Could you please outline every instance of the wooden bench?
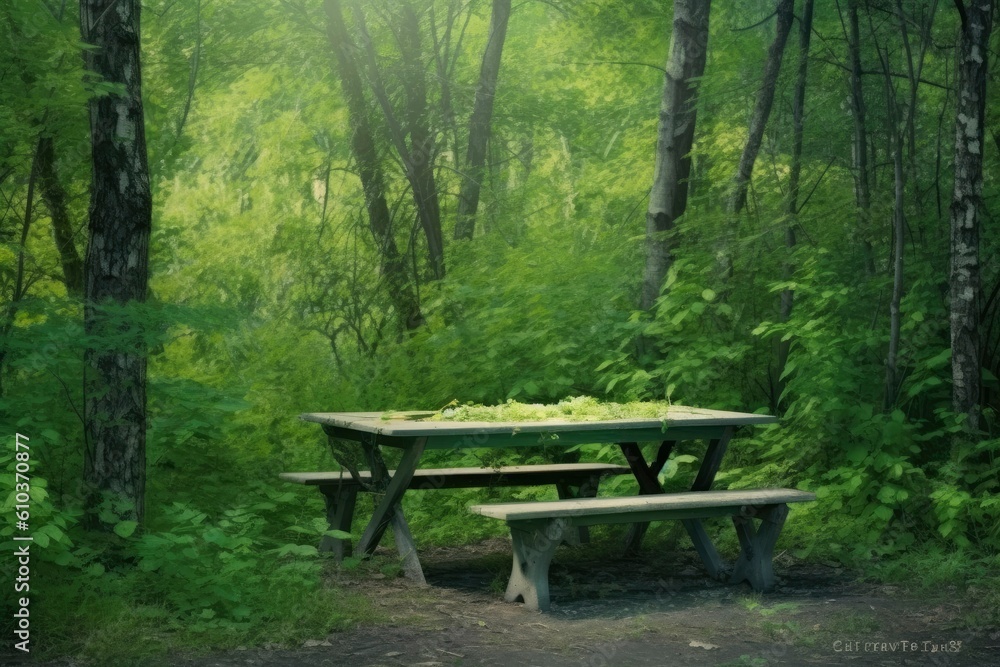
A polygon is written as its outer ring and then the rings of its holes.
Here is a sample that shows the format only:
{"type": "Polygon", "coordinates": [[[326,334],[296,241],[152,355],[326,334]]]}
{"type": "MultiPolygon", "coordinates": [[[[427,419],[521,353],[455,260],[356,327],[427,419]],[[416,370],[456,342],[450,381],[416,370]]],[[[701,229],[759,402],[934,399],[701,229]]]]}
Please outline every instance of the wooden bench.
{"type": "MultiPolygon", "coordinates": [[[[578,463],[574,464],[550,464],[493,468],[448,468],[416,470],[407,489],[414,490],[526,486],[554,484],[561,499],[596,497],[601,477],[612,475],[631,474],[630,467],[608,464],[578,463]]],[[[358,491],[369,491],[372,480],[370,471],[359,471],[357,480],[347,471],[313,473],[305,472],[282,473],[278,476],[285,481],[317,487],[324,498],[330,529],[350,533],[358,491]]],[[[332,552],[338,560],[351,554],[352,548],[350,540],[324,536],[319,547],[321,551],[332,552]]],[[[587,541],[586,527],[581,527],[575,535],[566,534],[568,542],[587,541]]],[[[390,477],[396,471],[389,471],[390,477]]]]}
{"type": "MultiPolygon", "coordinates": [[[[731,581],[737,583],[747,579],[755,591],[767,591],[774,587],[773,550],[788,512],[788,503],[815,500],[815,494],[791,489],[762,489],[754,490],[708,491],[644,495],[620,498],[587,498],[542,502],[514,503],[472,506],[469,510],[484,516],[505,520],[510,527],[513,545],[513,567],[505,597],[510,602],[522,600],[528,609],[545,610],[549,607],[548,569],[555,550],[562,541],[564,533],[572,528],[600,524],[680,520],[700,525],[700,520],[720,516],[732,516],[742,548],[740,555],[732,570],[731,581]],[[754,527],[753,518],[760,519],[760,528],[754,527]]],[[[699,552],[713,576],[719,577],[724,570],[706,556],[700,546],[699,552]]],[[[717,555],[709,543],[711,554],[717,555]]]]}

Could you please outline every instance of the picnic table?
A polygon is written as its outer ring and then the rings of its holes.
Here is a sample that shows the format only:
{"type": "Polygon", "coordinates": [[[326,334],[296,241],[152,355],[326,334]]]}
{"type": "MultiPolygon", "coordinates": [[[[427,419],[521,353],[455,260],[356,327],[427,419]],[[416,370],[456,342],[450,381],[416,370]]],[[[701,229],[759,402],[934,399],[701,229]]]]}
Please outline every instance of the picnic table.
{"type": "MultiPolygon", "coordinates": [[[[407,412],[344,412],[300,414],[301,420],[321,424],[341,465],[358,481],[381,492],[372,516],[357,544],[360,552],[372,554],[390,525],[407,575],[422,581],[423,576],[408,526],[400,508],[401,498],[411,486],[425,451],[476,448],[508,449],[529,446],[566,447],[588,443],[615,443],[620,447],[642,495],[665,493],[657,478],[679,441],[707,440],[691,492],[710,492],[732,435],[742,427],[775,423],[774,416],[676,406],[671,406],[663,418],[639,418],[593,421],[549,419],[541,421],[494,422],[427,420],[433,413],[407,412]],[[357,457],[337,456],[345,442],[360,444],[362,461],[368,464],[369,472],[360,472],[357,457]],[[381,455],[385,447],[402,450],[401,459],[390,474],[381,455]],[[647,461],[639,445],[645,442],[659,442],[655,456],[647,461]]],[[[702,525],[700,516],[689,512],[681,519],[711,576],[718,577],[725,567],[702,525]]],[[[636,551],[648,523],[637,522],[627,536],[626,551],[636,551]]]]}

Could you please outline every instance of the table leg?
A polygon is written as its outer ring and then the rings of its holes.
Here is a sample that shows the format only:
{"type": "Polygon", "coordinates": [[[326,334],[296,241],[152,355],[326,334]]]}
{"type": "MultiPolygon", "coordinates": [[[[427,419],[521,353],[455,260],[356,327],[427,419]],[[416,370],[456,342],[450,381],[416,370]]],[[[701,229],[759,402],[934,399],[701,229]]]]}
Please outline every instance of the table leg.
{"type": "MultiPolygon", "coordinates": [[[[369,555],[374,552],[390,523],[402,526],[406,521],[398,507],[403,494],[410,484],[420,458],[426,445],[426,437],[414,439],[410,447],[406,449],[394,475],[390,477],[380,454],[371,453],[369,459],[376,468],[372,470],[372,480],[388,480],[381,498],[377,503],[371,520],[360,538],[358,548],[360,552],[369,555]]],[[[412,547],[412,538],[407,527],[405,530],[396,530],[397,535],[396,540],[399,545],[401,537],[405,547],[408,541],[410,546],[404,550],[412,554],[412,558],[417,557],[412,547]]],[[[366,450],[377,448],[377,445],[365,443],[366,450]]]]}
{"type": "Polygon", "coordinates": [[[409,527],[401,508],[397,505],[390,521],[398,554],[402,561],[404,574],[407,578],[420,584],[426,584],[426,582],[409,527]]]}
{"type": "MultiPolygon", "coordinates": [[[[689,535],[696,550],[699,554],[710,576],[714,579],[720,579],[724,577],[727,569],[704,528],[700,519],[689,519],[681,521],[689,535]]],[[[730,440],[735,431],[735,427],[726,427],[720,438],[711,440],[708,447],[697,476],[691,488],[692,491],[705,491],[710,490],[720,466],[730,440]]]]}
{"type": "MultiPolygon", "coordinates": [[[[639,485],[639,495],[663,493],[663,489],[658,480],[657,476],[666,462],[675,443],[674,441],[663,441],[651,467],[647,464],[637,443],[618,443],[639,485]]],[[[627,533],[624,550],[625,555],[635,555],[639,550],[643,538],[648,528],[649,523],[637,523],[631,525],[627,533]]]]}
{"type": "Polygon", "coordinates": [[[687,531],[696,550],[703,562],[711,578],[719,580],[724,579],[728,569],[715,548],[700,519],[686,519],[681,521],[687,531]]]}
{"type": "MultiPolygon", "coordinates": [[[[325,485],[318,487],[325,500],[329,529],[350,533],[358,488],[353,482],[347,484],[325,485]]],[[[323,552],[332,552],[337,562],[341,561],[352,554],[351,540],[347,539],[340,539],[329,536],[323,536],[320,545],[319,550],[323,552]]]]}
{"type": "Polygon", "coordinates": [[[710,489],[718,471],[730,440],[735,430],[734,426],[726,427],[720,438],[711,440],[695,481],[692,487],[691,491],[706,491],[710,489]]]}

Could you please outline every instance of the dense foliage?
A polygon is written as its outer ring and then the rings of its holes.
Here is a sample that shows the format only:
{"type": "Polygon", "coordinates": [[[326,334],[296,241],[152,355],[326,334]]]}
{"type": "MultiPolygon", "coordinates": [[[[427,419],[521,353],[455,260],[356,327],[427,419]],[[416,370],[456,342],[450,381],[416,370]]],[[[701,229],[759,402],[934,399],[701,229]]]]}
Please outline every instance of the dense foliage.
{"type": "MultiPolygon", "coordinates": [[[[319,498],[276,481],[280,471],[331,469],[318,429],[295,419],[301,412],[343,410],[438,410],[451,404],[555,403],[578,394],[616,402],[650,401],[778,414],[782,423],[743,434],[731,447],[719,487],[786,485],[815,491],[821,501],[796,511],[783,539],[801,557],[841,561],[878,576],[920,572],[927,582],[996,580],[1000,566],[1000,439],[996,417],[1000,387],[1000,246],[996,216],[1000,192],[1000,92],[996,34],[991,43],[982,240],[982,420],[971,438],[951,406],[948,310],[948,207],[951,196],[958,14],[950,4],[921,0],[860,3],[871,200],[867,211],[858,206],[845,20],[848,2],[816,4],[806,97],[799,206],[792,221],[787,207],[796,47],[790,40],[744,212],[734,217],[725,205],[775,26],[761,2],[713,2],[707,68],[699,85],[697,126],[687,209],[671,233],[675,258],[655,309],[638,310],[644,251],[643,214],[650,182],[671,15],[665,2],[567,1],[516,3],[508,27],[473,239],[452,240],[468,129],[491,14],[487,1],[411,3],[371,0],[345,6],[392,225],[407,284],[419,301],[420,326],[407,325],[386,266],[386,239],[373,230],[352,144],[352,123],[319,1],[153,0],[143,5],[143,83],[154,204],[149,302],[121,314],[141,321],[149,356],[147,523],[119,522],[112,534],[87,532],[83,515],[83,306],[66,282],[65,260],[54,243],[53,204],[34,175],[40,138],[53,140],[55,173],[79,253],[85,252],[89,173],[86,100],[110,87],[83,75],[75,4],[16,0],[0,5],[0,409],[4,428],[0,467],[13,471],[13,432],[31,437],[33,526],[40,560],[33,612],[50,650],[109,658],[141,632],[160,651],[177,632],[204,633],[211,645],[302,640],[369,614],[350,594],[326,587],[315,545],[325,528],[319,498]],[[444,240],[444,277],[436,279],[422,217],[392,123],[426,125],[444,240]],[[903,137],[905,253],[895,381],[886,389],[893,279],[893,135],[903,137]],[[401,52],[413,27],[419,32],[425,107],[412,114],[414,63],[401,52]],[[925,45],[918,80],[907,76],[918,42],[925,45]],[[790,314],[779,305],[785,292],[795,293],[790,314]],[[901,40],[899,20],[909,26],[912,47],[901,40]],[[775,361],[782,342],[789,344],[786,364],[775,361]],[[799,242],[785,242],[792,223],[799,242]]],[[[467,520],[472,491],[406,499],[417,539],[469,541],[498,529],[467,520]]],[[[450,453],[447,465],[495,464],[496,451],[450,453]]],[[[580,446],[570,455],[620,462],[613,447],[580,446]]],[[[13,474],[0,476],[5,521],[14,507],[13,474]]],[[[677,451],[664,475],[681,479],[693,457],[677,451]]],[[[539,447],[509,456],[536,463],[562,454],[539,447]]],[[[2,524],[0,554],[12,549],[13,524],[2,524]]],[[[635,493],[624,479],[610,492],[635,493]]]]}

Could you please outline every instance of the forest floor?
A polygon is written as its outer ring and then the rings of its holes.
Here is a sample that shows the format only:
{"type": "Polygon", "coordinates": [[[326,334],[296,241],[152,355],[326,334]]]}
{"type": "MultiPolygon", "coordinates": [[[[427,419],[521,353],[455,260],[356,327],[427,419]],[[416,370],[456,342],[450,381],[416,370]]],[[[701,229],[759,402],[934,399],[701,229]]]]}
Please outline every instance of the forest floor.
{"type": "Polygon", "coordinates": [[[420,553],[429,586],[420,586],[396,576],[390,554],[354,570],[331,573],[333,588],[364,593],[375,607],[373,618],[348,630],[313,639],[298,648],[267,647],[198,655],[175,654],[145,664],[183,667],[372,666],[566,666],[693,665],[770,667],[776,665],[929,665],[955,667],[1000,665],[1000,627],[973,627],[974,619],[984,617],[976,591],[949,589],[914,596],[901,587],[859,582],[856,576],[837,567],[797,562],[785,553],[775,556],[779,585],[774,592],[759,596],[746,587],[718,583],[706,577],[694,551],[668,551],[649,544],[638,558],[614,557],[597,545],[560,549],[551,567],[552,609],[546,613],[533,612],[501,599],[511,564],[507,539],[493,539],[475,545],[426,549],[420,553]]]}

